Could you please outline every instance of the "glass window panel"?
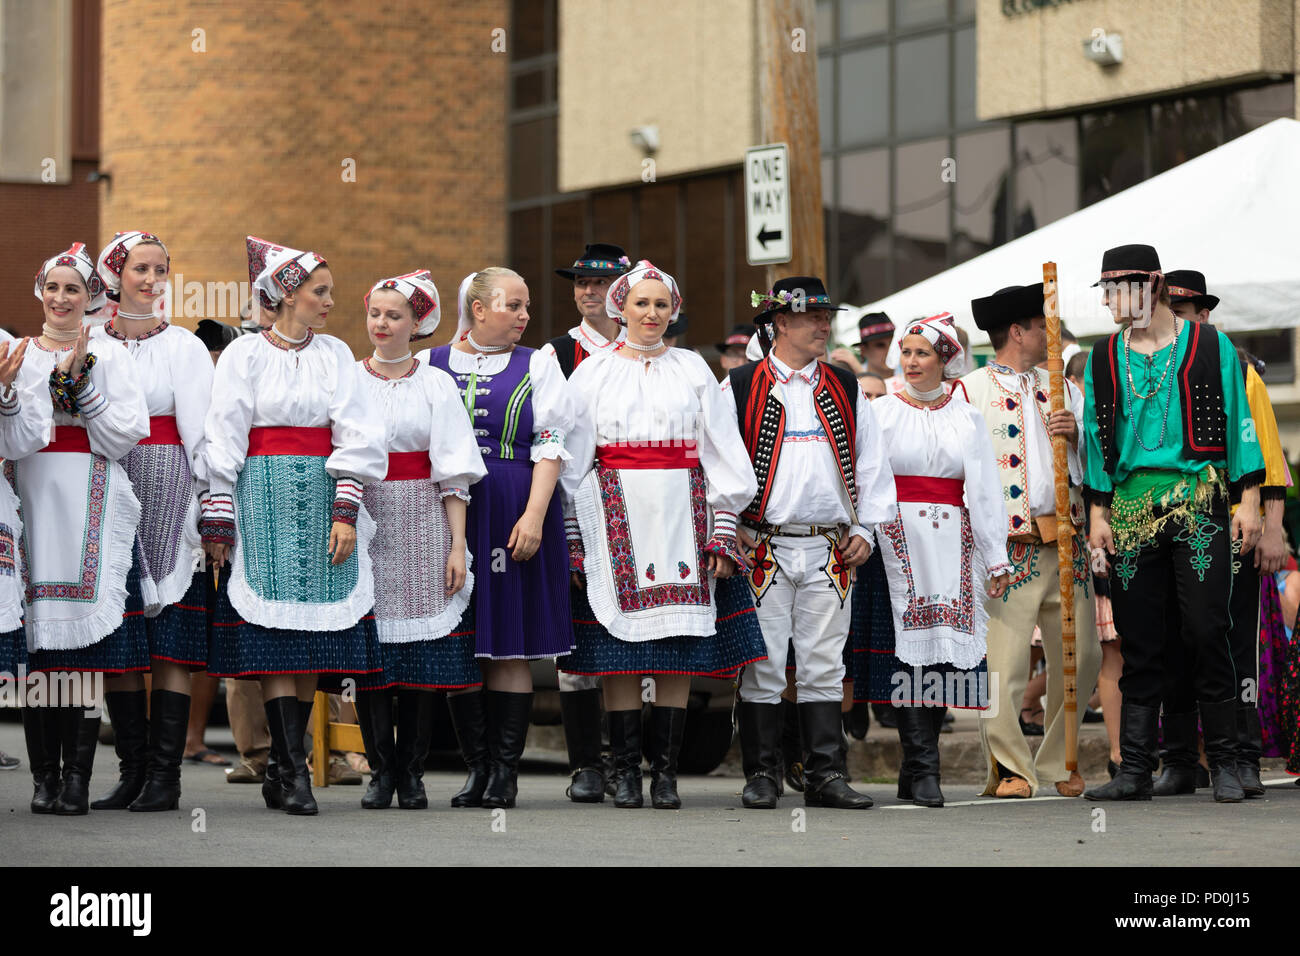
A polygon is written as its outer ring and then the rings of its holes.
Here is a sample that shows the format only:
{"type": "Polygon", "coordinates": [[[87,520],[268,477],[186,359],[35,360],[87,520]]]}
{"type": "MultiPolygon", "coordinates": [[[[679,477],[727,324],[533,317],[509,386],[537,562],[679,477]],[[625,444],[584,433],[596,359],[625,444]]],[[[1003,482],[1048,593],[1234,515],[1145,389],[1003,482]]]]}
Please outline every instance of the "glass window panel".
{"type": "Polygon", "coordinates": [[[896,241],[895,256],[895,289],[905,288],[946,268],[951,187],[941,179],[944,161],[949,155],[948,139],[943,138],[909,144],[896,149],[896,170],[894,228],[896,241]]]}
{"type": "Polygon", "coordinates": [[[1225,140],[1229,140],[1278,118],[1285,117],[1294,117],[1296,108],[1294,82],[1290,80],[1282,83],[1230,93],[1225,97],[1225,140]]]}
{"type": "Polygon", "coordinates": [[[886,139],[889,129],[889,50],[886,45],[880,45],[844,54],[839,57],[839,81],[836,92],[839,99],[839,142],[841,146],[873,142],[886,139]]]}
{"type": "Polygon", "coordinates": [[[815,39],[817,46],[827,46],[833,44],[834,40],[833,28],[834,10],[834,0],[817,0],[815,12],[815,28],[816,34],[815,39]]]}
{"type": "Polygon", "coordinates": [[[639,233],[636,244],[637,259],[646,258],[672,273],[677,269],[677,185],[673,183],[651,183],[642,185],[634,191],[639,205],[639,233]]]}
{"type": "Polygon", "coordinates": [[[512,61],[534,57],[546,52],[545,37],[547,22],[547,7],[551,5],[543,0],[515,0],[512,4],[512,27],[507,38],[507,47],[512,61]]]}
{"type": "Polygon", "coordinates": [[[555,192],[555,132],[556,118],[551,116],[512,124],[511,130],[510,179],[510,199],[515,200],[535,197],[555,192]]]}
{"type": "Polygon", "coordinates": [[[842,155],[839,159],[841,200],[835,218],[839,252],[837,279],[832,294],[845,301],[865,303],[889,294],[888,275],[891,245],[889,231],[890,198],[889,152],[886,148],[842,155]]]}
{"type": "Polygon", "coordinates": [[[888,28],[888,0],[841,0],[840,4],[841,34],[843,40],[885,32],[888,28]]]}
{"type": "Polygon", "coordinates": [[[548,102],[547,96],[549,90],[548,75],[550,71],[544,69],[515,75],[512,79],[513,103],[513,109],[522,109],[539,105],[548,102]]]}
{"type": "Polygon", "coordinates": [[[1018,124],[1015,128],[1016,145],[1015,168],[1015,202],[1013,236],[1023,235],[1078,210],[1078,143],[1077,126],[1073,119],[1056,120],[1018,124]]]}
{"type": "Polygon", "coordinates": [[[955,96],[955,123],[959,128],[972,126],[978,123],[976,111],[976,77],[975,26],[954,30],[953,37],[954,46],[955,96]]]}
{"type": "Polygon", "coordinates": [[[630,192],[625,190],[596,193],[593,199],[593,230],[592,241],[616,243],[629,251],[629,255],[635,259],[640,258],[636,251],[634,239],[630,234],[631,222],[631,199],[630,192]]]}
{"type": "Polygon", "coordinates": [[[956,141],[954,197],[954,261],[965,261],[1007,241],[1009,237],[1010,147],[1010,128],[961,135],[956,141]]]}
{"type": "MultiPolygon", "coordinates": [[[[551,311],[549,338],[560,334],[581,320],[573,298],[573,283],[552,273],[552,268],[567,266],[580,254],[584,247],[585,201],[571,201],[556,204],[552,207],[551,232],[551,258],[550,269],[543,270],[549,278],[551,311]]],[[[537,294],[533,291],[533,299],[537,301],[537,294]]]]}
{"type": "Polygon", "coordinates": [[[1295,367],[1293,345],[1294,329],[1251,332],[1233,332],[1231,336],[1234,345],[1265,361],[1267,367],[1261,378],[1267,383],[1292,383],[1295,378],[1295,367]]]}
{"type": "Polygon", "coordinates": [[[822,149],[827,150],[834,148],[833,106],[835,93],[834,82],[834,56],[825,55],[818,58],[817,92],[818,98],[820,140],[822,149]]]}
{"type": "Polygon", "coordinates": [[[1217,95],[1189,98],[1167,103],[1153,104],[1152,174],[1158,174],[1222,144],[1221,113],[1222,101],[1217,95]]]}
{"type": "Polygon", "coordinates": [[[895,120],[897,137],[904,138],[934,133],[949,127],[949,81],[948,33],[944,33],[902,41],[896,44],[895,120]]]}
{"type": "Polygon", "coordinates": [[[1081,164],[1081,206],[1086,206],[1115,194],[1144,180],[1148,114],[1146,107],[1135,107],[1121,110],[1109,110],[1083,115],[1082,123],[1081,164]]]}
{"type": "MultiPolygon", "coordinates": [[[[685,231],[686,239],[685,258],[697,270],[692,273],[689,290],[684,290],[684,309],[689,319],[687,343],[692,346],[721,341],[730,327],[726,309],[726,292],[723,279],[723,260],[726,255],[725,174],[703,177],[693,177],[685,181],[687,219],[685,231]],[[702,274],[698,270],[714,270],[702,274]]],[[[743,184],[738,178],[737,185],[739,195],[743,196],[743,184]]],[[[738,254],[743,262],[744,252],[742,246],[738,254]]]]}
{"type": "Polygon", "coordinates": [[[536,208],[510,213],[509,262],[529,286],[530,322],[525,334],[525,344],[535,348],[544,341],[545,288],[543,274],[544,269],[542,243],[543,231],[543,209],[536,208]]]}
{"type": "Polygon", "coordinates": [[[947,21],[947,0],[894,0],[895,26],[897,30],[943,22],[947,21]]]}
{"type": "Polygon", "coordinates": [[[954,7],[954,20],[961,20],[975,17],[976,5],[976,0],[955,0],[954,7]]]}

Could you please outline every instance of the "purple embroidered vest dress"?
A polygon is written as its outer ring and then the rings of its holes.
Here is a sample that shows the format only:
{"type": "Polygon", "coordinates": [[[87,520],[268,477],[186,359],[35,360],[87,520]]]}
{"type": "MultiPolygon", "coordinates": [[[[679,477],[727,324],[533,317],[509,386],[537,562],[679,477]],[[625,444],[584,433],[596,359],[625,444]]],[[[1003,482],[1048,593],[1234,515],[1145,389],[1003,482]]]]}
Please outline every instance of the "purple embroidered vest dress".
{"type": "Polygon", "coordinates": [[[470,608],[476,632],[476,656],[494,659],[537,659],[565,655],[574,647],[569,596],[568,558],[559,493],[553,494],[544,521],[540,548],[525,562],[515,562],[507,545],[513,528],[527,507],[532,481],[531,452],[534,424],[529,365],[534,349],[515,347],[504,370],[490,375],[454,371],[450,364],[451,346],[439,346],[429,352],[429,364],[450,374],[463,397],[488,475],[473,487],[467,515],[466,542],[474,559],[475,587],[470,608]]]}

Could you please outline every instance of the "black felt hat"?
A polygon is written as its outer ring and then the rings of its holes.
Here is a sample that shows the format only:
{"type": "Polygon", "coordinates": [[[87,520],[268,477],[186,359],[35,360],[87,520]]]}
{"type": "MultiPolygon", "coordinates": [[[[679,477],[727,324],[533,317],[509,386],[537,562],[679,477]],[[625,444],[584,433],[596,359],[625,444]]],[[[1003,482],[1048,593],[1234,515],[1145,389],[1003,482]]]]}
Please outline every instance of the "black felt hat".
{"type": "Polygon", "coordinates": [[[630,269],[631,263],[623,248],[614,244],[596,242],[587,245],[582,255],[568,268],[558,268],[554,271],[559,276],[570,279],[584,277],[619,276],[630,269]]]}
{"type": "Polygon", "coordinates": [[[1220,303],[1219,297],[1207,293],[1205,276],[1197,270],[1173,270],[1165,274],[1171,302],[1191,300],[1197,311],[1204,309],[1211,311],[1220,303]]]}
{"type": "Polygon", "coordinates": [[[685,334],[688,328],[688,318],[686,312],[679,312],[677,318],[668,325],[664,333],[666,337],[679,337],[685,334]]]}
{"type": "Polygon", "coordinates": [[[1043,283],[1011,286],[1002,289],[989,296],[971,300],[971,309],[976,326],[985,332],[1017,322],[1024,322],[1044,315],[1044,294],[1043,283]]]}
{"type": "Polygon", "coordinates": [[[887,314],[882,312],[874,312],[863,315],[858,323],[861,344],[881,338],[892,338],[895,331],[895,325],[887,314]]]}
{"type": "Polygon", "coordinates": [[[754,318],[755,326],[769,322],[778,313],[818,309],[840,311],[845,308],[833,304],[821,278],[810,276],[794,276],[778,279],[769,293],[751,293],[751,306],[763,309],[754,318]]]}
{"type": "Polygon", "coordinates": [[[714,344],[719,352],[725,352],[728,348],[736,346],[747,346],[750,340],[756,331],[755,324],[746,322],[737,324],[733,329],[731,333],[727,335],[724,341],[714,344]]]}
{"type": "Polygon", "coordinates": [[[219,352],[240,336],[247,333],[243,329],[210,319],[202,319],[197,323],[195,334],[210,352],[219,352]]]}
{"type": "Polygon", "coordinates": [[[1105,282],[1114,282],[1138,278],[1149,280],[1151,273],[1162,272],[1158,254],[1153,246],[1142,244],[1130,244],[1109,249],[1103,255],[1100,279],[1092,285],[1098,286],[1105,282]]]}

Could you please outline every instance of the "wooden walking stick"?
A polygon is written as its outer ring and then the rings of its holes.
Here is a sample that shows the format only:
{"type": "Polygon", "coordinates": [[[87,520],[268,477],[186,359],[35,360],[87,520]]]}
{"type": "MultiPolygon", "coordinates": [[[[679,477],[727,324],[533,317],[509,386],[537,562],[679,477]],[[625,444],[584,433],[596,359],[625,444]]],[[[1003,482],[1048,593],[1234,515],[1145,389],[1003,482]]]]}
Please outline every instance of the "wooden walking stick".
{"type": "MultiPolygon", "coordinates": [[[[1083,781],[1078,773],[1077,666],[1075,649],[1076,631],[1074,608],[1074,549],[1077,545],[1070,509],[1067,439],[1063,434],[1051,437],[1054,470],[1063,669],[1066,767],[1070,774],[1071,789],[1081,792],[1083,781]]],[[[1043,264],[1044,304],[1048,341],[1047,367],[1050,378],[1050,406],[1052,413],[1066,408],[1056,266],[1053,261],[1043,264]]]]}

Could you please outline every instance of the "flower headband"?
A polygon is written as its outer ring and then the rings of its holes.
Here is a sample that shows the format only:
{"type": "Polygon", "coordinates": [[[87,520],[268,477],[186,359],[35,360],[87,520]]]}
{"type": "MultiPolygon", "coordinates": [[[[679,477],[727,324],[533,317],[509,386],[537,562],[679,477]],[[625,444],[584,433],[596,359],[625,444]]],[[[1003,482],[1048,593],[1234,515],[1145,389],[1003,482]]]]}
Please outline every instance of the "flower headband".
{"type": "Polygon", "coordinates": [[[777,292],[770,290],[765,293],[751,292],[751,307],[756,308],[766,305],[768,309],[792,306],[799,302],[803,303],[807,307],[831,306],[830,296],[825,294],[805,295],[800,295],[788,290],[777,292]]]}

